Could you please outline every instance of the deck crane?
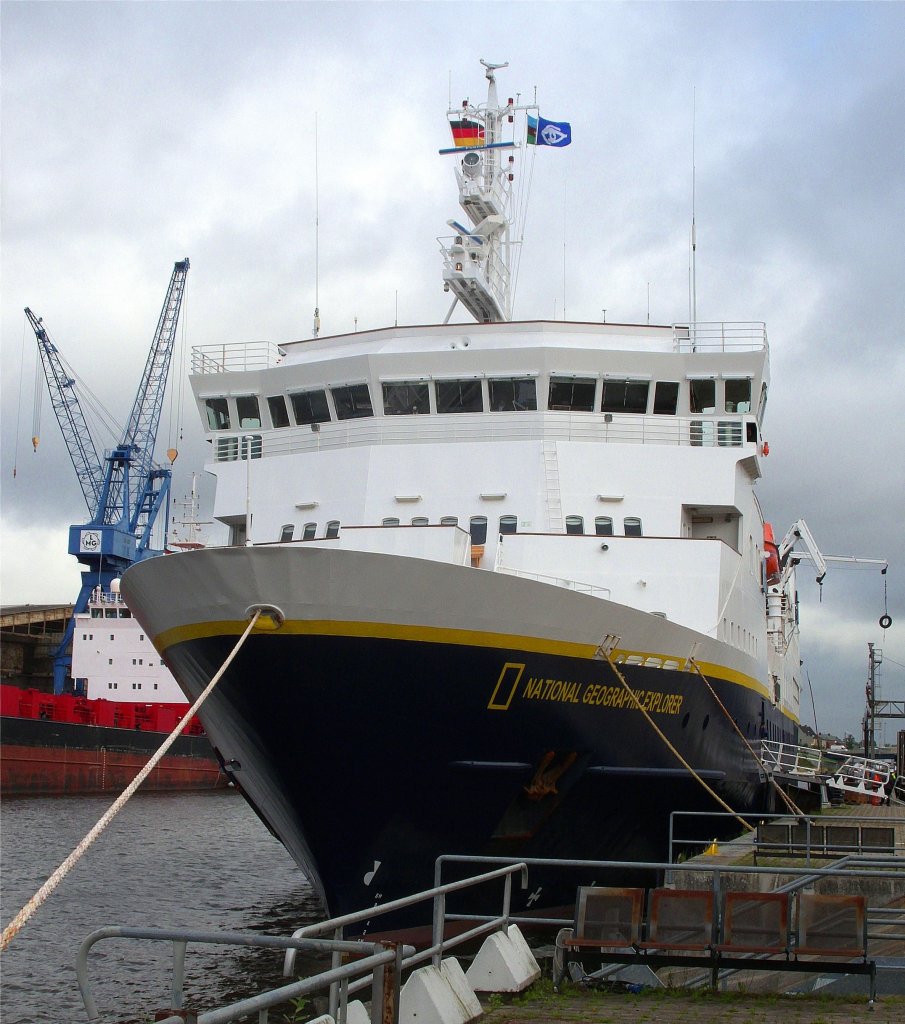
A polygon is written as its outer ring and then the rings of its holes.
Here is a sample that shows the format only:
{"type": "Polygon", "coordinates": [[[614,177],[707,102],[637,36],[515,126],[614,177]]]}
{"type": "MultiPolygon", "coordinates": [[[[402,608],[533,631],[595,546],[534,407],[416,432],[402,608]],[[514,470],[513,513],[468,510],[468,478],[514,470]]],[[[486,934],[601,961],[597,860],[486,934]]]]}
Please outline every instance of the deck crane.
{"type": "Polygon", "coordinates": [[[189,265],[188,258],[176,262],[128,423],[119,443],[100,459],[69,374],[40,320],[28,309],[24,310],[35,334],[52,404],[88,507],[89,521],[69,527],[69,552],[87,567],[82,573],[82,585],[61,645],[54,656],[54,693],[63,692],[72,657],[68,652],[75,624],[75,615],[86,610],[91,592],[98,586],[105,590],[134,562],[163,552],[152,547],[152,532],[159,513],[168,505],[171,469],[154,466],[153,453],[189,265]]]}

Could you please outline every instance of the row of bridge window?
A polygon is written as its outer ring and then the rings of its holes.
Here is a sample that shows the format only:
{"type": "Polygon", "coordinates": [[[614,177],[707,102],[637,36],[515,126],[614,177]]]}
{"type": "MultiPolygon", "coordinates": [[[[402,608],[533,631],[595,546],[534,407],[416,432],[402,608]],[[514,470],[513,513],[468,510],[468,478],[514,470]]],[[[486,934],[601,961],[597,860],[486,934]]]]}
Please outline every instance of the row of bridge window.
{"type": "MultiPolygon", "coordinates": [[[[535,377],[517,377],[380,383],[384,416],[429,414],[533,411],[538,409],[537,381],[535,377]]],[[[549,377],[546,409],[554,411],[677,415],[681,382],[587,377],[564,375],[549,377]]],[[[295,426],[374,416],[370,385],[362,383],[294,392],[287,395],[268,396],[266,402],[272,428],[295,426]]],[[[711,378],[688,380],[686,397],[690,414],[715,414],[720,403],[722,412],[740,414],[751,412],[751,378],[719,380],[711,378]]],[[[258,395],[235,396],[235,428],[226,396],[204,399],[209,429],[214,431],[260,429],[263,425],[258,395]]]]}

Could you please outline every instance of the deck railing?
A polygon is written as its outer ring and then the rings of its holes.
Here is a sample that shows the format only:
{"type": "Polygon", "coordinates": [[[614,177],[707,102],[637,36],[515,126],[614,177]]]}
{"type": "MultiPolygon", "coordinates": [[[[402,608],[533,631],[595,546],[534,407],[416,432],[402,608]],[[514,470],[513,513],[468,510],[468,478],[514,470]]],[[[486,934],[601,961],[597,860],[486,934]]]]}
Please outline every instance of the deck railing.
{"type": "Polygon", "coordinates": [[[698,322],[687,324],[673,324],[674,349],[678,352],[713,352],[768,351],[766,327],[763,322],[698,322]]]}
{"type": "MultiPolygon", "coordinates": [[[[747,418],[723,416],[666,417],[660,416],[611,416],[609,423],[602,415],[552,412],[395,417],[373,417],[292,427],[276,431],[253,431],[255,442],[265,457],[366,446],[406,444],[475,443],[534,440],[702,447],[710,449],[735,449],[747,447],[753,452],[760,450],[756,444],[745,439],[747,418]]],[[[219,432],[213,435],[215,461],[234,461],[244,457],[242,439],[252,432],[219,432]]],[[[260,457],[255,449],[251,457],[260,457]]]]}

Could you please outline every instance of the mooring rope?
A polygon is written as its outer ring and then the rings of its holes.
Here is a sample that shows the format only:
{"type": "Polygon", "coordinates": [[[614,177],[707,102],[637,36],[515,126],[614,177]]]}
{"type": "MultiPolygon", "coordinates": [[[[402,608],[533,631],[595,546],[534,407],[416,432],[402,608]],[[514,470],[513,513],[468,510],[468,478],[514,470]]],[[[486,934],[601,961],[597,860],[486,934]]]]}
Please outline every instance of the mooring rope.
{"type": "Polygon", "coordinates": [[[785,803],[788,809],[797,816],[802,816],[805,814],[782,789],[776,781],[771,772],[768,771],[762,759],[756,752],[713,688],[694,658],[689,658],[689,661],[705,684],[711,695],[733,726],[762,770],[785,803]]]}
{"type": "Polygon", "coordinates": [[[184,727],[184,723],[194,715],[210,694],[243,645],[261,614],[261,609],[257,609],[244,632],[220,668],[191,707],[184,718],[174,729],[135,778],[50,877],[22,908],[0,935],[0,951],[4,950],[29,919],[51,894],[115,816],[127,802],[176,740],[184,727]]]}
{"type": "Polygon", "coordinates": [[[715,801],[734,817],[745,828],[750,831],[755,831],[754,827],[746,821],[727,803],[714,791],[700,775],[686,760],[654,721],[650,714],[642,705],[613,660],[610,652],[604,649],[603,654],[617,678],[630,697],[636,709],[640,711],[667,747],[694,778],[712,796],[715,801]]]}

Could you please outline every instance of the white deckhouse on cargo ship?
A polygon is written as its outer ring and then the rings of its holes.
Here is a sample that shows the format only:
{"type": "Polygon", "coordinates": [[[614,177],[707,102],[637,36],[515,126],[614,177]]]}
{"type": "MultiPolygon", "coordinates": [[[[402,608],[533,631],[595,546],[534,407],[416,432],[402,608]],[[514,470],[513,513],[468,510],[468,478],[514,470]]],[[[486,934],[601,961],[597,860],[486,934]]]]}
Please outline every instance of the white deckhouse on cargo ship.
{"type": "MultiPolygon", "coordinates": [[[[767,809],[772,796],[754,751],[763,739],[795,741],[800,700],[793,543],[807,531],[802,522],[778,546],[754,496],[767,451],[761,435],[768,383],[768,341],[763,323],[646,325],[509,320],[509,212],[518,153],[550,124],[496,95],[495,67],[487,64],[488,102],[451,111],[461,214],[441,243],[444,285],[455,301],[443,324],[389,328],[274,345],[211,346],[196,350],[192,385],[212,448],[216,519],[230,527],[230,545],[145,560],[124,574],[123,593],[184,689],[196,698],[260,607],[265,613],[201,711],[202,721],[231,778],[316,885],[332,915],[431,886],[439,853],[662,860],[671,809],[767,809]],[[450,322],[458,304],[475,322],[450,322]]],[[[569,898],[577,881],[548,876],[535,902],[569,898]]],[[[562,145],[562,125],[547,138],[562,145]]]]}

